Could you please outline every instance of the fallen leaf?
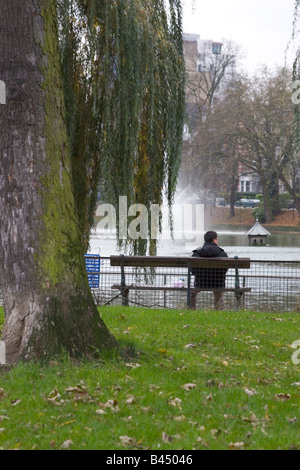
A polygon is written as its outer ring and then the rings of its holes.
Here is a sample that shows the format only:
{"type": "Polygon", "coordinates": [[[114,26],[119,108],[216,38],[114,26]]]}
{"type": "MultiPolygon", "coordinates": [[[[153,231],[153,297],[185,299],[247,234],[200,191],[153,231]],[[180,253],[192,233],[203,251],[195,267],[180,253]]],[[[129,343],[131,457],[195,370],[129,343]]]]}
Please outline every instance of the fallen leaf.
{"type": "Polygon", "coordinates": [[[99,403],[99,407],[100,406],[105,409],[108,408],[109,408],[113,411],[116,412],[120,411],[120,409],[117,404],[118,402],[116,400],[110,399],[112,400],[109,400],[105,403],[99,403]]]}
{"type": "Polygon", "coordinates": [[[183,415],[179,415],[181,416],[176,416],[175,415],[174,420],[180,422],[186,420],[186,417],[183,415]]]}
{"type": "Polygon", "coordinates": [[[254,389],[249,390],[249,389],[245,387],[244,389],[246,394],[249,396],[253,396],[257,394],[257,391],[254,389]]]}
{"type": "Polygon", "coordinates": [[[130,368],[134,369],[142,366],[140,365],[142,364],[136,363],[126,363],[125,365],[130,368]]]}
{"type": "Polygon", "coordinates": [[[23,400],[20,399],[16,399],[12,401],[11,404],[12,406],[16,406],[23,400]]]}
{"type": "Polygon", "coordinates": [[[198,437],[197,440],[197,442],[201,443],[203,446],[208,448],[209,447],[209,443],[208,445],[201,437],[198,437]]]}
{"type": "Polygon", "coordinates": [[[159,348],[158,351],[158,352],[162,354],[166,354],[167,353],[167,349],[163,348],[159,348]]]}
{"type": "Polygon", "coordinates": [[[149,412],[151,410],[151,406],[146,406],[148,407],[141,407],[141,410],[145,412],[149,412]]]}
{"type": "Polygon", "coordinates": [[[136,397],[132,396],[131,396],[127,399],[126,399],[125,403],[128,404],[132,404],[136,402],[136,397]]]}
{"type": "Polygon", "coordinates": [[[128,422],[132,421],[133,417],[131,416],[129,416],[125,418],[121,418],[126,422],[128,422]]]}
{"type": "Polygon", "coordinates": [[[73,441],[71,440],[67,440],[65,441],[64,441],[60,447],[60,449],[68,449],[72,444],[73,446],[73,441]]]}
{"type": "Polygon", "coordinates": [[[165,443],[169,443],[173,441],[173,440],[172,436],[167,435],[165,432],[162,432],[162,441],[165,443]]]}
{"type": "Polygon", "coordinates": [[[67,421],[58,425],[57,427],[62,427],[66,426],[75,422],[75,420],[71,420],[67,421]]]}
{"type": "Polygon", "coordinates": [[[237,449],[238,449],[244,446],[244,443],[242,442],[234,442],[236,443],[231,443],[229,444],[229,448],[234,450],[237,449]]]}
{"type": "Polygon", "coordinates": [[[188,391],[192,389],[196,388],[196,384],[192,383],[189,383],[182,385],[181,388],[188,391]]]}
{"type": "Polygon", "coordinates": [[[195,348],[195,344],[189,343],[190,344],[186,344],[184,347],[184,349],[190,349],[195,348]]]}
{"type": "Polygon", "coordinates": [[[132,445],[136,444],[136,440],[134,438],[127,436],[119,436],[120,441],[121,439],[122,445],[132,445]]]}
{"type": "Polygon", "coordinates": [[[249,418],[247,417],[243,417],[243,419],[242,417],[243,421],[254,423],[257,423],[259,421],[255,414],[253,412],[249,418]]]}
{"type": "Polygon", "coordinates": [[[180,407],[180,406],[182,402],[182,400],[178,398],[174,398],[174,399],[169,401],[169,404],[175,407],[181,408],[180,407]]]}
{"type": "Polygon", "coordinates": [[[211,429],[211,432],[212,436],[217,436],[221,434],[222,432],[222,430],[220,429],[211,429]]]}
{"type": "Polygon", "coordinates": [[[285,401],[283,400],[288,400],[292,397],[288,394],[280,393],[275,395],[276,398],[285,401]]]}
{"type": "Polygon", "coordinates": [[[49,393],[48,397],[49,399],[58,398],[61,396],[58,391],[56,387],[49,393]]]}
{"type": "Polygon", "coordinates": [[[85,387],[81,385],[77,385],[79,386],[71,387],[67,388],[66,391],[68,393],[86,393],[86,387],[85,387]]]}

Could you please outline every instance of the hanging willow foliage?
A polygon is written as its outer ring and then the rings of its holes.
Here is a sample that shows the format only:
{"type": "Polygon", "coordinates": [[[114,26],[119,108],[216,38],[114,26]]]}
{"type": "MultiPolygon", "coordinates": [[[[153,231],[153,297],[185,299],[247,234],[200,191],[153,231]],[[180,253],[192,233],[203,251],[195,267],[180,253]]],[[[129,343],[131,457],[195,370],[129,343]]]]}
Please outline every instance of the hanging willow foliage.
{"type": "MultiPolygon", "coordinates": [[[[62,65],[67,115],[67,124],[71,148],[74,191],[83,243],[87,248],[96,205],[97,193],[100,187],[102,201],[112,204],[119,214],[119,196],[127,196],[128,207],[134,204],[142,204],[149,208],[151,204],[161,205],[165,196],[170,206],[175,190],[180,161],[185,102],[184,92],[185,72],[182,43],[181,0],[67,0],[58,0],[62,65]]],[[[147,240],[119,240],[120,248],[130,248],[135,254],[156,253],[156,241],[149,236],[147,240]]],[[[149,216],[148,230],[149,234],[151,221],[149,216]]]]}
{"type": "MultiPolygon", "coordinates": [[[[295,104],[294,107],[295,124],[296,136],[296,141],[295,143],[298,149],[300,148],[300,108],[298,104],[295,104]]],[[[300,80],[300,47],[298,47],[297,50],[293,65],[293,80],[300,80]]],[[[293,31],[293,39],[295,40],[297,35],[300,31],[297,31],[298,26],[299,8],[300,4],[300,0],[295,0],[294,16],[293,31]]]]}

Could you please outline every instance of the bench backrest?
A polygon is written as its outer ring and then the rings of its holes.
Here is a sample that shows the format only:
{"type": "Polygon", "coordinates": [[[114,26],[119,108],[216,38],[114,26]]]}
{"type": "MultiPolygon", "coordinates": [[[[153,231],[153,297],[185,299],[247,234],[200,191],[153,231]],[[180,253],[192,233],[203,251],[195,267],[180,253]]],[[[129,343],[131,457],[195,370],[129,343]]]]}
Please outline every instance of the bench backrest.
{"type": "Polygon", "coordinates": [[[196,267],[224,268],[231,269],[229,268],[238,269],[250,269],[250,258],[211,258],[189,257],[143,256],[134,256],[114,255],[110,257],[110,262],[111,266],[138,267],[179,267],[177,268],[185,267],[189,268],[196,267]]]}

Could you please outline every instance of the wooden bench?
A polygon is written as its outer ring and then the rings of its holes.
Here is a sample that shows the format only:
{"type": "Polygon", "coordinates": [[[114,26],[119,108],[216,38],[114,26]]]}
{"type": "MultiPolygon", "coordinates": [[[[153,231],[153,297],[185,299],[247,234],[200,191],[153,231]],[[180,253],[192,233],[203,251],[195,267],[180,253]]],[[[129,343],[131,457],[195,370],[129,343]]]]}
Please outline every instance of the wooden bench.
{"type": "Polygon", "coordinates": [[[110,262],[111,266],[119,266],[121,269],[121,280],[120,284],[114,284],[110,288],[120,290],[123,305],[128,305],[128,295],[130,290],[159,291],[179,291],[187,293],[187,306],[195,310],[196,306],[197,293],[205,291],[214,292],[233,292],[235,296],[237,307],[241,306],[244,294],[251,291],[251,288],[245,286],[245,275],[241,287],[240,280],[239,269],[250,269],[250,258],[209,258],[187,257],[144,256],[127,256],[121,255],[110,257],[110,262]],[[126,284],[125,271],[125,267],[138,268],[185,268],[187,277],[187,287],[135,285],[130,285],[126,284]],[[222,268],[235,270],[234,281],[234,287],[214,288],[200,288],[192,286],[192,268],[222,268]]]}

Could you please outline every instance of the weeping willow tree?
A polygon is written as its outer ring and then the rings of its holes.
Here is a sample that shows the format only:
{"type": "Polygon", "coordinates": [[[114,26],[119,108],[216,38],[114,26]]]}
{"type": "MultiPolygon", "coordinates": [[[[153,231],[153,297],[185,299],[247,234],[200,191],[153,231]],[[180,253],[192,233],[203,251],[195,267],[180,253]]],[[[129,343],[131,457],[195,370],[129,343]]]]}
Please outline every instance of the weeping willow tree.
{"type": "MultiPolygon", "coordinates": [[[[162,205],[164,196],[170,207],[175,189],[180,161],[185,102],[184,92],[185,74],[182,44],[181,0],[70,0],[58,0],[58,7],[60,26],[60,42],[67,116],[67,126],[71,150],[73,183],[82,243],[87,248],[97,200],[97,194],[100,188],[102,200],[113,205],[118,213],[119,207],[119,196],[127,196],[128,207],[134,204],[142,204],[149,208],[151,204],[162,205]]],[[[156,240],[150,238],[151,220],[149,216],[147,239],[132,240],[118,237],[120,248],[129,248],[135,254],[156,253],[156,240]]],[[[117,230],[119,235],[119,220],[117,216],[117,230]]]]}
{"type": "MultiPolygon", "coordinates": [[[[295,58],[293,64],[293,79],[294,81],[300,78],[300,46],[297,50],[295,58]]],[[[300,0],[295,0],[294,16],[293,29],[293,40],[295,40],[297,33],[297,20],[299,13],[298,9],[299,11],[300,0]]],[[[298,138],[297,139],[299,142],[300,132],[300,112],[299,107],[300,106],[296,105],[294,106],[295,124],[298,138]]]]}
{"type": "MultiPolygon", "coordinates": [[[[294,147],[293,158],[291,164],[291,177],[292,183],[290,186],[289,192],[293,198],[295,202],[296,208],[300,215],[300,201],[297,193],[299,193],[299,177],[298,179],[300,164],[299,158],[300,140],[300,107],[298,99],[294,100],[294,94],[292,100],[294,104],[294,122],[295,132],[294,147]]],[[[300,47],[298,44],[295,58],[293,64],[293,72],[292,76],[293,82],[293,86],[296,85],[299,90],[300,68],[300,47]]],[[[299,14],[300,0],[295,0],[294,14],[293,31],[292,38],[295,43],[297,43],[299,36],[299,14]]],[[[299,96],[298,90],[295,91],[296,95],[299,96]]]]}

